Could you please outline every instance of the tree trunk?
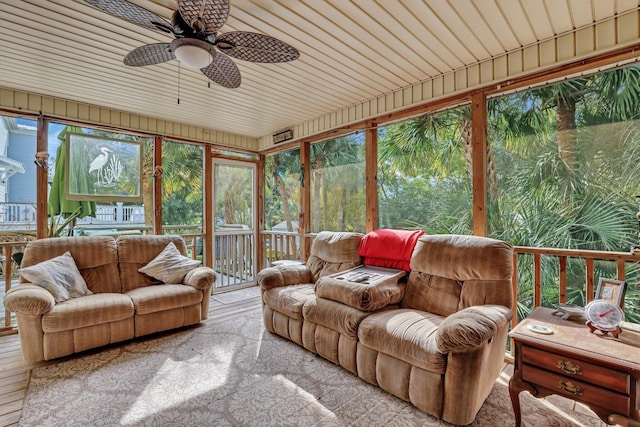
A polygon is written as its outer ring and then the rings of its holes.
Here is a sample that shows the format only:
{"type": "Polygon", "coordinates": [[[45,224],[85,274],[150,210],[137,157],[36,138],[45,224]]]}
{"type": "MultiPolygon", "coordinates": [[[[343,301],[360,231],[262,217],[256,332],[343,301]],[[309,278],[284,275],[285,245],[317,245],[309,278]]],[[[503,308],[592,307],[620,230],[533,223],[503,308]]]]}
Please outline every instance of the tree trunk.
{"type": "Polygon", "coordinates": [[[313,191],[312,206],[310,214],[312,217],[312,232],[317,232],[321,231],[320,228],[320,190],[322,182],[323,169],[318,169],[313,171],[314,177],[314,186],[313,191]]]}
{"type": "Polygon", "coordinates": [[[292,219],[290,211],[288,202],[288,198],[286,190],[286,186],[284,181],[280,175],[276,173],[274,177],[279,193],[281,200],[283,214],[287,228],[287,231],[291,232],[295,230],[293,230],[292,219]]]}
{"type": "Polygon", "coordinates": [[[346,212],[347,196],[347,192],[346,188],[340,188],[339,195],[340,193],[340,197],[338,209],[338,231],[345,231],[346,225],[346,212]]]}
{"type": "MultiPolygon", "coordinates": [[[[487,143],[486,152],[486,169],[487,211],[488,215],[499,216],[498,191],[498,184],[494,152],[491,143],[487,143]]],[[[469,176],[473,177],[472,130],[472,123],[470,118],[465,120],[461,132],[462,144],[464,148],[464,153],[467,165],[469,176]]]]}
{"type": "Polygon", "coordinates": [[[557,110],[557,140],[559,157],[565,164],[569,170],[573,170],[577,169],[577,137],[575,120],[576,102],[574,99],[568,99],[561,98],[558,103],[557,110]]]}
{"type": "MultiPolygon", "coordinates": [[[[287,228],[287,231],[291,232],[294,231],[293,228],[292,219],[289,207],[287,195],[285,181],[277,172],[274,177],[280,194],[283,212],[287,228]]],[[[297,247],[295,238],[291,239],[289,235],[287,238],[291,243],[292,254],[297,254],[297,247]]]]}
{"type": "Polygon", "coordinates": [[[152,226],[154,217],[154,197],[153,178],[151,170],[144,170],[142,180],[142,186],[143,200],[144,210],[145,226],[152,226]]]}

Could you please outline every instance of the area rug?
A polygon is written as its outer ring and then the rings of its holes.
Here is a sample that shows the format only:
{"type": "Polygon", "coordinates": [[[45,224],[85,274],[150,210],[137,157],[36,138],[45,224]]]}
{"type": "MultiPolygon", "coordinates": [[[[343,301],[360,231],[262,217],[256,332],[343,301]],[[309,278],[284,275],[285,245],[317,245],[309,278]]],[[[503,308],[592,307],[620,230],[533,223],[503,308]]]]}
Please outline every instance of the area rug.
{"type": "MultiPolygon", "coordinates": [[[[321,426],[450,426],[424,413],[407,403],[361,380],[356,376],[292,343],[263,330],[260,310],[253,310],[249,315],[219,322],[206,322],[199,326],[81,355],[33,369],[20,422],[21,426],[321,426]]],[[[598,425],[590,416],[557,407],[545,399],[537,399],[522,393],[523,424],[527,426],[567,426],[598,425]]],[[[497,427],[514,425],[514,418],[508,394],[507,378],[501,377],[472,425],[497,427]]]]}

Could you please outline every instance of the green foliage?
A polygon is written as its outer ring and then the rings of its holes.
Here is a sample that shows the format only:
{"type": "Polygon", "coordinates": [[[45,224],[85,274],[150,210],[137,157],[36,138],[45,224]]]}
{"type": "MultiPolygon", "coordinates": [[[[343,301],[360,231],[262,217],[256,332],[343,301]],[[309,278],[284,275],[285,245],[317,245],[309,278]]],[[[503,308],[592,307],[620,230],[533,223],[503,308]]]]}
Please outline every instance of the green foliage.
{"type": "Polygon", "coordinates": [[[385,127],[379,131],[378,151],[379,205],[379,228],[397,228],[422,229],[429,233],[453,233],[468,234],[472,231],[471,186],[471,170],[465,156],[466,141],[464,137],[464,126],[470,123],[470,111],[468,107],[460,107],[440,113],[425,116],[385,127]]]}
{"type": "MultiPolygon", "coordinates": [[[[632,66],[493,99],[488,102],[488,209],[489,235],[517,245],[626,252],[638,241],[635,196],[640,193],[640,124],[637,119],[640,113],[640,66],[632,66]]],[[[468,122],[470,115],[467,107],[455,109],[414,119],[388,126],[379,132],[379,207],[380,227],[421,228],[431,233],[453,232],[470,234],[472,229],[468,122]]],[[[567,302],[583,305],[587,301],[585,260],[568,258],[567,263],[567,302]]],[[[523,254],[519,266],[518,316],[524,317],[533,305],[533,260],[523,254]]],[[[559,301],[558,259],[543,256],[542,304],[549,306],[559,301]]],[[[628,320],[640,320],[640,267],[629,263],[625,276],[629,286],[626,298],[628,320]]],[[[615,263],[596,262],[594,277],[616,277],[615,263]]]]}
{"type": "Polygon", "coordinates": [[[203,175],[203,154],[201,146],[164,141],[162,146],[163,154],[163,173],[162,177],[163,191],[163,224],[168,225],[202,225],[203,217],[203,189],[202,185],[203,175]]]}
{"type": "Polygon", "coordinates": [[[298,149],[278,153],[265,157],[265,229],[269,230],[284,221],[287,226],[287,231],[297,231],[294,227],[298,220],[300,211],[300,150],[298,149]]]}
{"type": "Polygon", "coordinates": [[[326,230],[365,232],[365,158],[364,135],[356,133],[311,145],[310,161],[311,187],[311,232],[326,230]]]}

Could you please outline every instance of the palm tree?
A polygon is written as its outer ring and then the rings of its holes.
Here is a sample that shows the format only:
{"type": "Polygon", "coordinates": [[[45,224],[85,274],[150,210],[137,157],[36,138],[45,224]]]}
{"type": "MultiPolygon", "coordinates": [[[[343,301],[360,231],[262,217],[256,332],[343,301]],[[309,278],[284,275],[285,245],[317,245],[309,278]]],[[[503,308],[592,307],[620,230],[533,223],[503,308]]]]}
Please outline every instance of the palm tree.
{"type": "Polygon", "coordinates": [[[341,218],[335,225],[335,229],[343,231],[352,229],[360,231],[364,230],[364,225],[347,225],[347,205],[356,190],[363,191],[362,179],[357,179],[358,173],[362,174],[364,159],[364,136],[355,134],[311,145],[311,180],[313,184],[312,193],[312,231],[330,230],[329,218],[341,218]],[[335,205],[329,201],[329,192],[339,197],[332,198],[332,202],[338,200],[335,205]],[[335,215],[329,215],[329,208],[335,209],[335,215]]]}
{"type": "MultiPolygon", "coordinates": [[[[628,121],[638,116],[634,103],[640,93],[640,68],[633,66],[497,99],[490,101],[492,141],[500,155],[500,203],[508,214],[492,224],[493,235],[519,245],[626,251],[635,240],[633,199],[638,190],[637,177],[640,172],[640,135],[634,122],[628,121]]],[[[568,259],[568,301],[583,305],[586,300],[584,292],[584,266],[568,259]]],[[[543,284],[543,301],[557,302],[557,278],[552,274],[544,274],[548,282],[543,284]]],[[[596,273],[608,277],[615,277],[615,267],[596,264],[596,273]]],[[[631,286],[628,295],[629,300],[637,299],[638,289],[631,286]]],[[[639,280],[638,272],[626,272],[629,280],[639,280]]],[[[521,291],[524,298],[532,290],[525,286],[521,291]]],[[[522,277],[520,283],[531,283],[531,277],[522,277]]],[[[531,273],[523,269],[519,274],[526,275],[531,273]]],[[[632,309],[628,316],[638,316],[632,309]]]]}
{"type": "Polygon", "coordinates": [[[202,225],[203,197],[203,151],[201,146],[164,141],[162,146],[163,156],[162,192],[163,196],[163,224],[202,225]]]}
{"type": "MultiPolygon", "coordinates": [[[[470,183],[473,168],[472,161],[471,109],[465,106],[434,114],[425,115],[411,120],[388,126],[380,130],[378,148],[381,202],[385,204],[385,199],[391,197],[396,205],[399,187],[392,189],[390,185],[398,181],[398,177],[419,177],[436,183],[444,192],[438,197],[431,197],[430,205],[435,205],[443,195],[448,201],[453,201],[454,197],[445,197],[447,192],[451,193],[453,188],[464,189],[464,194],[470,196],[470,183]]],[[[420,227],[426,230],[449,232],[456,230],[469,232],[471,222],[471,203],[455,203],[457,209],[461,209],[448,218],[449,226],[434,226],[433,216],[442,214],[433,209],[427,223],[420,224],[416,221],[405,221],[405,224],[413,223],[413,227],[420,227]]],[[[495,171],[492,151],[488,151],[489,162],[488,177],[489,195],[495,194],[495,171]]],[[[410,182],[406,181],[402,183],[403,192],[415,185],[415,178],[410,182]]],[[[410,208],[408,217],[420,217],[419,213],[410,208]]],[[[431,190],[424,190],[423,194],[435,191],[433,184],[425,183],[431,190]]],[[[491,204],[496,198],[490,197],[491,204]]]]}

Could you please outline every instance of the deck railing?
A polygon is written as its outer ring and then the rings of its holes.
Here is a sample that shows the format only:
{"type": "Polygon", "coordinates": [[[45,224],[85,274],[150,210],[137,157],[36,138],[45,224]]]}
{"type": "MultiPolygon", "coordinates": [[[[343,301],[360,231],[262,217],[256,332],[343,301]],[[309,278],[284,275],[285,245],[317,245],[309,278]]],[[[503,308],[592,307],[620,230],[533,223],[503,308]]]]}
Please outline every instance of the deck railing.
{"type": "Polygon", "coordinates": [[[534,308],[542,305],[549,306],[554,304],[567,302],[569,288],[577,295],[573,299],[582,299],[581,303],[585,304],[593,300],[598,280],[603,277],[625,281],[628,276],[633,276],[634,282],[638,280],[640,269],[640,256],[634,255],[629,252],[617,252],[552,248],[538,248],[515,246],[514,251],[514,274],[512,280],[514,299],[513,305],[518,308],[518,315],[514,320],[514,325],[534,308]],[[568,274],[569,270],[572,276],[570,280],[568,274]],[[548,297],[543,301],[543,295],[548,297]]]}
{"type": "MultiPolygon", "coordinates": [[[[0,261],[0,276],[4,283],[0,287],[0,297],[3,298],[6,293],[18,279],[17,269],[21,258],[21,254],[25,246],[29,242],[26,240],[11,242],[0,242],[0,248],[1,252],[0,261]]],[[[0,332],[12,329],[15,324],[15,317],[2,304],[2,313],[0,313],[0,332]]]]}
{"type": "Polygon", "coordinates": [[[295,232],[262,231],[260,235],[263,258],[261,261],[261,266],[269,266],[273,265],[273,261],[282,260],[301,260],[301,250],[300,252],[301,243],[300,234],[295,232]]]}
{"type": "Polygon", "coordinates": [[[214,238],[214,268],[218,274],[218,280],[215,285],[215,290],[226,290],[253,282],[255,278],[254,262],[255,246],[254,230],[239,230],[216,231],[214,238]]]}

